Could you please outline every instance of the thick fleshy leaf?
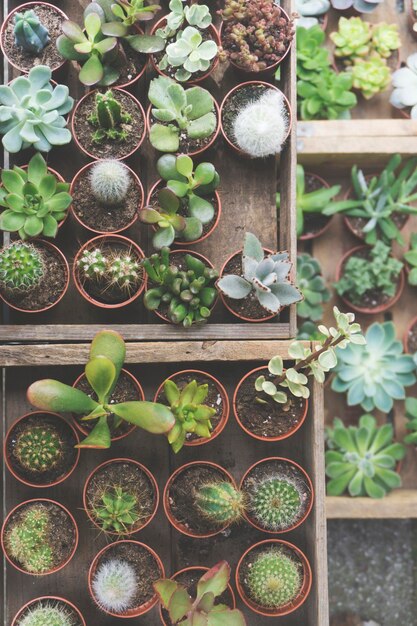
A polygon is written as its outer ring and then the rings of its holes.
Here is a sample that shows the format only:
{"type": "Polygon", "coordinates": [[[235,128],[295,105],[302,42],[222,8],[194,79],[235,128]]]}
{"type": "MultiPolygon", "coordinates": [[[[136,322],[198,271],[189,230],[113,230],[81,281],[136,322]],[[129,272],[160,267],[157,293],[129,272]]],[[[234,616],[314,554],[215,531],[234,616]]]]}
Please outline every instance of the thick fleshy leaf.
{"type": "Polygon", "coordinates": [[[115,367],[116,372],[114,382],[109,392],[109,396],[114,388],[120,375],[121,370],[125,359],[126,350],[125,343],[122,336],[117,332],[109,330],[104,330],[97,333],[93,339],[90,348],[89,358],[93,359],[98,356],[104,356],[111,360],[115,367]]]}
{"type": "Polygon", "coordinates": [[[160,579],[153,584],[155,590],[160,600],[165,609],[168,609],[169,603],[173,593],[178,587],[178,583],[173,580],[169,579],[160,579]]]}
{"type": "Polygon", "coordinates": [[[202,598],[205,593],[212,593],[216,597],[220,596],[227,588],[230,576],[230,565],[225,561],[221,561],[207,571],[200,579],[197,585],[197,598],[202,598]]]}
{"type": "Polygon", "coordinates": [[[145,401],[130,401],[119,404],[112,405],[112,411],[119,417],[153,434],[163,434],[169,432],[175,423],[175,418],[169,408],[161,404],[145,401]]]}
{"type": "Polygon", "coordinates": [[[93,429],[88,436],[77,445],[74,447],[81,448],[106,449],[110,448],[111,444],[111,436],[110,431],[107,420],[107,416],[101,416],[98,420],[93,429]]]}
{"type": "Polygon", "coordinates": [[[103,404],[107,402],[111,390],[113,386],[116,375],[116,369],[113,363],[105,356],[100,355],[90,359],[86,366],[85,373],[89,383],[97,395],[99,403],[103,404]]]}
{"type": "Polygon", "coordinates": [[[218,284],[218,288],[227,296],[233,299],[242,299],[249,295],[252,289],[252,285],[242,277],[235,275],[227,275],[219,279],[218,284]]]}
{"type": "Polygon", "coordinates": [[[65,412],[70,412],[82,415],[87,415],[100,405],[82,391],[52,379],[44,379],[34,382],[28,389],[27,394],[29,402],[39,409],[60,413],[65,412]]]}
{"type": "Polygon", "coordinates": [[[192,604],[191,600],[186,589],[182,587],[178,587],[173,593],[169,603],[169,613],[171,621],[175,624],[180,620],[185,617],[187,613],[191,610],[192,604]]]}
{"type": "Polygon", "coordinates": [[[91,86],[96,84],[102,80],[104,72],[102,63],[97,55],[92,55],[84,64],[79,74],[79,79],[83,84],[87,86],[91,86]]]}

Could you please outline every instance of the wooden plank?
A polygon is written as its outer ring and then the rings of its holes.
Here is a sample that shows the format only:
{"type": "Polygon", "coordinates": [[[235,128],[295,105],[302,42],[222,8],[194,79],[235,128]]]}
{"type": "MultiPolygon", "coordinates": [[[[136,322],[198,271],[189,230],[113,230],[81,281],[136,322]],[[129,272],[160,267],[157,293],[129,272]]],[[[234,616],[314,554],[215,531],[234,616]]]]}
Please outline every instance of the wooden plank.
{"type": "Polygon", "coordinates": [[[327,519],[417,519],[417,489],[399,489],[392,492],[383,499],[377,500],[370,498],[330,497],[326,497],[326,511],[327,519]]]}

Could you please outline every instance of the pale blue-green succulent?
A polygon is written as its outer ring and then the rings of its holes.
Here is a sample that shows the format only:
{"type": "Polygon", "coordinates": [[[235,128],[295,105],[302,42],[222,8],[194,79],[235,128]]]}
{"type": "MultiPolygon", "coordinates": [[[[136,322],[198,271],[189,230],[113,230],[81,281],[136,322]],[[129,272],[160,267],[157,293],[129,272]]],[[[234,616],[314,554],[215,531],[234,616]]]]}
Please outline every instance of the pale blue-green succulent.
{"type": "Polygon", "coordinates": [[[182,0],[171,0],[169,4],[170,13],[166,17],[166,27],[156,30],[156,35],[166,39],[174,36],[181,27],[186,23],[191,26],[194,26],[201,30],[206,29],[212,22],[212,18],[208,6],[196,3],[189,6],[182,0]]]}
{"type": "Polygon", "coordinates": [[[36,13],[32,10],[29,10],[22,13],[15,13],[14,28],[15,45],[21,48],[27,53],[35,55],[40,53],[50,41],[49,32],[47,28],[41,23],[36,13]]]}
{"type": "Polygon", "coordinates": [[[159,64],[159,69],[163,71],[170,67],[177,68],[175,74],[175,79],[181,82],[189,80],[195,73],[208,71],[213,60],[216,56],[219,48],[214,40],[204,40],[198,29],[192,26],[188,26],[178,33],[176,40],[168,44],[165,51],[166,52],[159,64]]]}

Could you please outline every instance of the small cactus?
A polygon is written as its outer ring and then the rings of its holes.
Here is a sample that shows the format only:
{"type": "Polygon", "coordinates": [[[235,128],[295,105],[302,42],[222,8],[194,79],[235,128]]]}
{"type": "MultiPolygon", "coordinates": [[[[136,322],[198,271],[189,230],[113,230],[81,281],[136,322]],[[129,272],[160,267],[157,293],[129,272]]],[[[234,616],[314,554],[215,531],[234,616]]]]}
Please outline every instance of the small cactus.
{"type": "Polygon", "coordinates": [[[19,435],[16,442],[14,453],[20,464],[31,472],[43,472],[51,469],[57,464],[62,455],[62,450],[63,444],[57,432],[51,428],[37,427],[30,427],[19,435]]]}
{"type": "Polygon", "coordinates": [[[219,525],[230,524],[239,520],[242,514],[244,506],[242,493],[235,488],[230,482],[225,481],[214,483],[208,483],[195,489],[194,496],[196,504],[200,512],[210,521],[219,525]]]}
{"type": "Polygon", "coordinates": [[[95,143],[101,143],[106,140],[123,141],[127,138],[127,132],[121,125],[131,122],[131,115],[125,112],[111,90],[108,90],[105,94],[97,92],[95,99],[95,111],[89,116],[88,121],[97,129],[93,134],[92,138],[95,143]]]}
{"type": "Polygon", "coordinates": [[[97,200],[106,206],[113,206],[121,204],[127,193],[131,182],[128,168],[117,160],[110,159],[97,162],[91,169],[90,179],[91,189],[93,194],[97,200]]]}
{"type": "Polygon", "coordinates": [[[44,274],[44,261],[41,252],[31,244],[16,242],[4,248],[0,253],[0,288],[8,291],[19,292],[29,291],[37,286],[40,282],[44,274]]]}
{"type": "Polygon", "coordinates": [[[66,606],[62,602],[58,603],[50,603],[50,602],[43,604],[39,602],[39,603],[24,613],[24,617],[18,621],[18,626],[74,626],[79,622],[74,621],[73,614],[67,610],[66,606]]]}
{"type": "Polygon", "coordinates": [[[97,280],[104,276],[106,269],[106,259],[100,249],[98,248],[91,250],[84,250],[78,263],[79,268],[86,279],[97,280]]]}
{"type": "Polygon", "coordinates": [[[95,573],[92,584],[93,592],[98,604],[104,609],[116,613],[121,614],[130,609],[134,600],[138,582],[134,568],[127,562],[117,559],[112,559],[100,565],[95,573]]]}
{"type": "Polygon", "coordinates": [[[297,519],[300,513],[302,502],[298,488],[288,480],[272,477],[264,480],[258,485],[251,499],[251,512],[258,523],[267,530],[276,531],[283,530],[291,526],[297,519]]]}
{"type": "Polygon", "coordinates": [[[302,586],[302,577],[299,565],[290,557],[285,554],[281,549],[271,548],[270,550],[260,553],[252,564],[247,577],[247,584],[249,592],[253,600],[263,607],[271,609],[277,609],[295,600],[302,586]]]}
{"type": "Polygon", "coordinates": [[[114,531],[121,534],[125,533],[138,522],[141,516],[140,511],[136,497],[124,491],[121,487],[115,487],[103,493],[100,504],[94,508],[93,513],[97,521],[105,531],[114,531]]]}
{"type": "Polygon", "coordinates": [[[134,288],[139,285],[142,279],[142,270],[140,264],[135,257],[128,253],[118,253],[111,256],[108,261],[107,271],[110,279],[110,284],[116,284],[121,290],[129,292],[134,288]]]}
{"type": "Polygon", "coordinates": [[[53,552],[51,547],[48,543],[47,535],[49,520],[48,511],[40,505],[33,505],[26,509],[20,519],[20,520],[12,524],[5,537],[6,547],[11,557],[20,563],[27,572],[38,574],[43,573],[50,570],[53,565],[53,552]]]}
{"type": "Polygon", "coordinates": [[[14,24],[14,42],[16,46],[21,48],[26,52],[35,55],[40,53],[50,41],[49,32],[47,28],[43,26],[38,17],[33,10],[29,10],[22,13],[16,13],[14,24]]]}

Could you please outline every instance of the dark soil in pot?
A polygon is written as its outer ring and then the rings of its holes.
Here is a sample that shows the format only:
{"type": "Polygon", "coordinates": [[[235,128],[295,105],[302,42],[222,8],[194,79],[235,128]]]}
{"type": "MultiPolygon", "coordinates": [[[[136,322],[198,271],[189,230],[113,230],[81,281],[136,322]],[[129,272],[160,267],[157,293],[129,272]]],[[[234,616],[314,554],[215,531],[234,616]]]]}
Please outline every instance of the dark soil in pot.
{"type": "Polygon", "coordinates": [[[238,147],[235,140],[233,128],[235,119],[242,108],[251,103],[257,100],[270,88],[262,84],[245,84],[234,91],[228,96],[226,101],[223,106],[222,113],[222,125],[224,131],[231,142],[238,147]]]}
{"type": "MultiPolygon", "coordinates": [[[[363,229],[369,220],[361,217],[351,217],[346,215],[346,218],[352,230],[357,237],[363,240],[365,239],[365,234],[363,233],[363,229]]],[[[406,223],[409,218],[409,215],[404,213],[394,212],[391,217],[396,227],[400,230],[404,227],[406,223]]]]}
{"type": "Polygon", "coordinates": [[[291,397],[291,401],[287,405],[283,405],[273,402],[267,404],[263,404],[256,402],[256,398],[259,393],[255,389],[255,381],[262,373],[267,378],[274,379],[274,376],[270,375],[266,367],[264,373],[260,370],[247,377],[240,386],[236,398],[236,411],[243,426],[253,434],[266,439],[271,438],[281,437],[296,428],[303,418],[305,410],[305,400],[299,398],[291,397]]]}
{"type": "Polygon", "coordinates": [[[124,157],[131,153],[137,146],[145,128],[145,122],[141,111],[134,100],[127,93],[116,91],[114,93],[116,99],[122,106],[124,112],[129,114],[133,117],[130,122],[121,125],[127,134],[127,138],[123,141],[117,141],[105,140],[101,143],[97,143],[93,141],[93,135],[95,128],[88,120],[89,116],[95,112],[95,91],[81,102],[76,111],[73,122],[74,129],[77,139],[86,151],[92,154],[98,159],[119,159],[124,157]]]}
{"type": "Polygon", "coordinates": [[[407,344],[407,348],[409,353],[414,354],[417,350],[417,321],[408,331],[408,333],[406,338],[407,344]]]}
{"type": "MultiPolygon", "coordinates": [[[[189,154],[204,150],[205,147],[212,143],[213,137],[217,132],[218,123],[215,130],[211,136],[204,138],[194,139],[190,139],[185,131],[180,131],[179,138],[179,143],[178,154],[189,154]]],[[[151,112],[150,115],[150,127],[155,123],[167,126],[171,123],[165,123],[159,120],[154,119],[151,112]]],[[[217,108],[214,108],[213,111],[218,121],[218,112],[217,108]]]]}
{"type": "MultiPolygon", "coordinates": [[[[331,219],[331,216],[326,216],[319,213],[312,214],[308,213],[304,213],[304,227],[302,236],[307,237],[314,236],[325,228],[331,219]]],[[[319,179],[312,175],[307,173],[305,183],[305,193],[309,193],[321,189],[323,185],[319,179]]]]}
{"type": "MultiPolygon", "coordinates": [[[[172,379],[178,386],[181,390],[191,381],[196,380],[199,385],[208,384],[208,394],[203,403],[204,404],[216,409],[216,414],[210,418],[212,425],[212,433],[216,430],[225,409],[225,401],[220,390],[211,378],[193,372],[175,375],[172,379]]],[[[187,433],[186,442],[202,440],[197,434],[191,433],[187,433]]],[[[157,395],[157,402],[164,404],[168,404],[163,390],[157,395]]]]}
{"type": "Polygon", "coordinates": [[[52,71],[61,66],[64,60],[56,48],[56,41],[58,36],[62,34],[61,26],[64,19],[61,13],[51,6],[40,4],[27,7],[23,11],[32,9],[39,19],[42,25],[47,28],[49,32],[50,42],[37,54],[33,54],[26,51],[22,48],[15,45],[14,40],[14,25],[16,12],[13,16],[7,23],[2,35],[2,45],[8,56],[12,64],[18,67],[23,72],[28,72],[33,67],[39,65],[47,65],[52,71]]]}
{"type": "MultiPolygon", "coordinates": [[[[223,297],[227,303],[227,304],[237,315],[256,320],[271,317],[271,313],[261,306],[253,290],[244,298],[239,300],[230,298],[223,294],[223,297]]],[[[240,251],[230,259],[226,264],[222,272],[222,276],[230,274],[242,276],[242,254],[240,251]]]]}
{"type": "Polygon", "coordinates": [[[12,428],[6,443],[6,452],[10,464],[16,475],[23,480],[36,485],[48,485],[57,481],[64,477],[73,467],[76,462],[78,455],[78,451],[73,447],[78,443],[72,428],[64,420],[48,414],[42,415],[38,413],[37,414],[28,416],[21,420],[12,428]],[[46,470],[33,471],[20,461],[16,453],[20,437],[25,434],[31,431],[32,428],[45,430],[56,435],[59,439],[60,444],[59,451],[60,452],[56,462],[52,467],[46,470]]]}
{"type": "MultiPolygon", "coordinates": [[[[131,378],[122,371],[111,397],[109,404],[116,404],[128,401],[142,400],[141,394],[131,378]]],[[[112,413],[107,419],[110,431],[112,437],[119,437],[132,429],[132,425],[124,420],[121,421],[120,425],[116,426],[114,421],[118,419],[112,413]]],[[[83,376],[76,385],[76,387],[97,401],[97,397],[92,389],[85,376],[83,376]]],[[[96,420],[82,421],[82,416],[78,415],[73,415],[74,420],[78,423],[83,430],[90,432],[96,423],[96,420]]]]}
{"type": "Polygon", "coordinates": [[[132,49],[130,45],[122,43],[125,58],[121,70],[119,79],[109,87],[111,88],[125,85],[133,80],[140,74],[147,62],[147,55],[139,53],[132,49]]]}
{"type": "MultiPolygon", "coordinates": [[[[135,496],[138,507],[134,510],[139,514],[139,518],[135,524],[127,527],[127,531],[131,532],[140,528],[145,524],[152,514],[154,510],[156,501],[156,494],[149,476],[136,464],[125,461],[116,461],[105,465],[96,471],[89,481],[86,491],[87,504],[91,515],[95,518],[93,511],[99,506],[103,504],[101,499],[104,494],[114,487],[121,487],[125,493],[135,496]]],[[[96,520],[99,525],[100,521],[96,520]]]]}
{"type": "MultiPolygon", "coordinates": [[[[212,68],[216,60],[216,57],[210,61],[210,67],[205,71],[200,71],[193,73],[188,82],[194,82],[199,79],[203,76],[210,74],[212,68]]],[[[216,40],[212,37],[211,28],[204,29],[200,29],[195,26],[195,27],[199,32],[202,37],[203,42],[210,40],[214,41],[216,40]]],[[[175,80],[175,74],[178,68],[168,65],[165,70],[160,70],[164,74],[175,80]]],[[[158,66],[165,54],[165,50],[155,53],[152,55],[154,63],[158,66]]],[[[172,37],[166,39],[166,46],[173,43],[177,40],[177,33],[172,37]]]]}
{"type": "Polygon", "coordinates": [[[81,621],[79,615],[70,605],[65,602],[48,599],[43,599],[41,600],[32,602],[19,616],[16,622],[16,626],[20,626],[31,612],[36,608],[41,607],[52,606],[65,609],[66,614],[71,621],[71,626],[85,626],[85,623],[81,621]]]}

